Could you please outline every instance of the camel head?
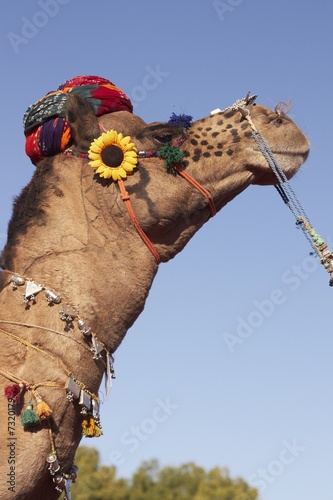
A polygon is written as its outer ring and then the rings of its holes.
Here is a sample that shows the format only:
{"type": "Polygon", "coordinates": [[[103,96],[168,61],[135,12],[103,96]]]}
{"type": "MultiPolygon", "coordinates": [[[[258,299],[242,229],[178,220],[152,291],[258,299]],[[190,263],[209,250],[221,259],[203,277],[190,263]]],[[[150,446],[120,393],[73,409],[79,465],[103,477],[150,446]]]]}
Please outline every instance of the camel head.
{"type": "MultiPolygon", "coordinates": [[[[137,165],[125,181],[127,191],[130,195],[136,216],[146,234],[157,248],[162,260],[166,261],[182,249],[189,239],[212,214],[211,207],[201,192],[179,174],[187,174],[208,192],[216,212],[251,184],[272,185],[277,183],[277,179],[255,141],[251,124],[261,132],[288,179],[294,176],[309,154],[308,140],[293,121],[285,114],[278,110],[273,111],[260,105],[249,104],[240,109],[228,109],[193,122],[186,130],[176,120],[166,123],[156,122],[149,124],[126,110],[104,115],[98,121],[88,104],[70,94],[67,98],[67,117],[74,140],[74,150],[87,152],[92,141],[101,134],[101,130],[115,130],[128,137],[141,154],[137,165]],[[145,152],[159,152],[167,145],[174,145],[181,151],[182,158],[178,163],[179,168],[176,172],[162,157],[148,156],[145,152]]],[[[102,180],[96,174],[94,182],[103,185],[105,191],[110,191],[110,184],[114,184],[112,179],[102,180]]],[[[89,169],[87,160],[82,168],[89,169]]]]}

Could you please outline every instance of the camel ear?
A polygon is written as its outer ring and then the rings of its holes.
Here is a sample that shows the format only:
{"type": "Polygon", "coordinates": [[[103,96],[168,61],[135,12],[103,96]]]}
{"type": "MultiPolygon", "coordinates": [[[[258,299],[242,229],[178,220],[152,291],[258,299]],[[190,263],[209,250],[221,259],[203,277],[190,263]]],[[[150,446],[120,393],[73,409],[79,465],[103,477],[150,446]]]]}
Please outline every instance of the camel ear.
{"type": "Polygon", "coordinates": [[[70,128],[74,143],[74,145],[81,151],[86,153],[89,149],[92,141],[99,136],[101,132],[93,108],[87,100],[78,95],[69,93],[67,96],[66,105],[66,119],[70,128]]]}

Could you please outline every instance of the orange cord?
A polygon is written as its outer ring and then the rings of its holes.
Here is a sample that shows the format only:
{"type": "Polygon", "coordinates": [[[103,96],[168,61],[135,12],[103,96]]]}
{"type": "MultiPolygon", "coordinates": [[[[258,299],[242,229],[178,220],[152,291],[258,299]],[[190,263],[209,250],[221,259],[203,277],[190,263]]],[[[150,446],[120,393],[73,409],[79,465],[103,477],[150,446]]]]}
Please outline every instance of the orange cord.
{"type": "Polygon", "coordinates": [[[130,217],[132,221],[140,236],[144,242],[155,258],[158,265],[161,261],[161,259],[156,249],[146,234],[141,227],[136,217],[134,212],[130,201],[130,197],[124,186],[123,180],[118,180],[121,196],[124,202],[130,217]]]}
{"type": "MultiPolygon", "coordinates": [[[[138,221],[134,212],[130,201],[130,197],[124,185],[123,180],[118,180],[118,182],[122,199],[124,202],[127,209],[129,215],[134,225],[143,241],[154,256],[158,265],[162,261],[156,249],[146,234],[141,227],[139,221],[138,221]]],[[[216,215],[217,212],[213,198],[209,191],[202,186],[193,178],[183,170],[176,164],[173,164],[173,167],[177,172],[180,175],[192,185],[196,189],[202,194],[207,201],[210,209],[211,215],[212,216],[216,215]]]]}
{"type": "Polygon", "coordinates": [[[185,179],[194,187],[205,197],[208,202],[212,216],[216,215],[217,212],[213,198],[211,194],[193,178],[176,164],[174,164],[173,167],[177,172],[180,175],[185,179]]]}

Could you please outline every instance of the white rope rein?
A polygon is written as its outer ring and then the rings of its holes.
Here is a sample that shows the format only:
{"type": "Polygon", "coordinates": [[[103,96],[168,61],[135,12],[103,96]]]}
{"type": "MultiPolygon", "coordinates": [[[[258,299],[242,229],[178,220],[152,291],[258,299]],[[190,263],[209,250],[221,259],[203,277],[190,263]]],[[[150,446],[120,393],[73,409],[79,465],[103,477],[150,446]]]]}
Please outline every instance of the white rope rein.
{"type": "Polygon", "coordinates": [[[252,135],[257,144],[260,151],[263,155],[278,180],[278,184],[275,187],[283,200],[292,213],[296,221],[296,226],[302,230],[307,240],[308,240],[316,255],[318,255],[322,264],[330,275],[330,280],[329,285],[333,287],[333,253],[328,248],[322,237],[314,230],[304,209],[289,182],[285,174],[280,166],[262,134],[255,126],[251,118],[249,110],[242,106],[238,106],[237,109],[241,112],[242,116],[248,121],[252,129],[252,135]]]}

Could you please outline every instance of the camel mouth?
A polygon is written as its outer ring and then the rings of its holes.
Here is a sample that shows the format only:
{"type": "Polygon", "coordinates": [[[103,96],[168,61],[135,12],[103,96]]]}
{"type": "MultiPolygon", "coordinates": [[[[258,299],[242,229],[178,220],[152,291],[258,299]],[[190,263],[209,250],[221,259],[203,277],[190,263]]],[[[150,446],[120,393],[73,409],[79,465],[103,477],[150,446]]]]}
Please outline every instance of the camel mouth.
{"type": "Polygon", "coordinates": [[[271,150],[273,154],[277,156],[298,157],[303,157],[305,162],[309,154],[310,150],[309,146],[308,146],[301,149],[294,150],[290,149],[273,149],[271,150]]]}
{"type": "Polygon", "coordinates": [[[310,150],[308,149],[304,150],[293,151],[279,150],[271,150],[276,159],[278,164],[279,162],[282,166],[282,170],[284,170],[284,166],[293,165],[299,164],[299,169],[309,156],[310,150]]]}
{"type": "Polygon", "coordinates": [[[279,174],[277,175],[267,162],[266,166],[265,171],[253,184],[260,185],[276,185],[280,183],[280,178],[286,176],[283,178],[283,182],[290,179],[295,176],[309,155],[309,151],[305,152],[299,152],[295,153],[289,152],[278,152],[274,151],[274,155],[276,163],[278,167],[276,170],[280,168],[283,173],[282,175],[279,174]]]}
{"type": "MultiPolygon", "coordinates": [[[[303,147],[299,147],[296,149],[292,149],[292,146],[285,146],[282,148],[273,147],[269,149],[272,154],[281,157],[285,156],[288,157],[298,157],[300,156],[304,158],[304,163],[307,158],[309,154],[310,150],[310,145],[308,141],[305,142],[307,143],[304,143],[303,147]]],[[[257,143],[253,148],[254,151],[263,153],[262,152],[262,150],[258,147],[257,143]]]]}
{"type": "MultiPolygon", "coordinates": [[[[283,142],[280,142],[280,146],[276,144],[271,146],[264,141],[264,144],[262,144],[263,149],[265,149],[267,153],[271,153],[281,158],[284,157],[302,157],[304,163],[309,155],[310,149],[310,143],[308,139],[305,135],[300,132],[300,137],[296,140],[292,141],[289,143],[284,140],[283,142]]],[[[256,144],[252,146],[254,151],[263,153],[261,147],[259,147],[257,139],[256,144]]]]}

